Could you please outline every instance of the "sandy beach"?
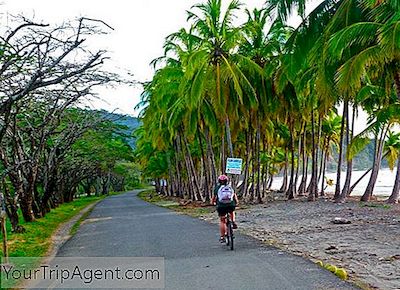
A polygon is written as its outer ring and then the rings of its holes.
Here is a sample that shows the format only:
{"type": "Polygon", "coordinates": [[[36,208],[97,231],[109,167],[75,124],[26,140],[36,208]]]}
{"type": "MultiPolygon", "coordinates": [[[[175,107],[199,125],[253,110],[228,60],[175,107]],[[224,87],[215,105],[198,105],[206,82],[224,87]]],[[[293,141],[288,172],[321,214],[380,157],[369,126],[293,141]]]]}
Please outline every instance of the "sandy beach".
{"type": "MultiPolygon", "coordinates": [[[[315,261],[321,260],[324,264],[329,263],[346,269],[349,274],[349,279],[366,289],[400,289],[400,205],[387,205],[379,202],[364,204],[354,201],[350,201],[344,204],[336,204],[326,198],[315,202],[308,202],[303,199],[292,201],[276,201],[263,204],[246,206],[242,209],[238,209],[237,221],[241,232],[255,237],[266,243],[315,261]],[[339,217],[352,222],[349,224],[333,224],[332,220],[339,217]]],[[[202,215],[203,219],[216,223],[216,217],[215,213],[202,215]]]]}

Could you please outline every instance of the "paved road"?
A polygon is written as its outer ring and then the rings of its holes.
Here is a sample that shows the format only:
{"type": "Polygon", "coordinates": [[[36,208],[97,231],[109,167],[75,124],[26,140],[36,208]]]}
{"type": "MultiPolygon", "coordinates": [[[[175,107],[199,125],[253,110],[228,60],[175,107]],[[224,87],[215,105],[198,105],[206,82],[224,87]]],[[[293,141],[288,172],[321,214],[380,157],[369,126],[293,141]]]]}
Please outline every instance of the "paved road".
{"type": "Polygon", "coordinates": [[[217,227],[206,222],[176,213],[172,211],[152,205],[141,200],[136,196],[137,192],[133,191],[120,195],[109,197],[97,205],[89,217],[89,222],[84,223],[73,238],[68,241],[59,251],[58,256],[75,257],[79,256],[88,257],[104,256],[117,257],[135,256],[154,257],[165,257],[166,277],[165,284],[167,289],[179,290],[198,289],[275,289],[355,289],[329,272],[302,258],[284,253],[272,247],[266,247],[248,236],[236,235],[236,249],[232,252],[218,242],[219,235],[217,227]]]}

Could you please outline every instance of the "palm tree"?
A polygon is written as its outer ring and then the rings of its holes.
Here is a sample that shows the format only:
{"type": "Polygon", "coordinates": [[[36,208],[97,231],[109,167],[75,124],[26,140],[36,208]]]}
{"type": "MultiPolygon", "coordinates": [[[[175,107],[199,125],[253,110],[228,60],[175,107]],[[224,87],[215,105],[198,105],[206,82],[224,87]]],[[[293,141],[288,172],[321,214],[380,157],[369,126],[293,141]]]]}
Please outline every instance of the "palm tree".
{"type": "Polygon", "coordinates": [[[209,0],[204,4],[197,4],[193,6],[191,11],[188,11],[188,20],[192,20],[193,32],[201,41],[201,47],[190,56],[190,64],[187,69],[187,80],[190,81],[190,96],[194,102],[201,103],[201,98],[211,97],[211,102],[214,106],[218,115],[225,123],[226,135],[230,157],[233,157],[233,149],[231,133],[230,115],[234,114],[240,104],[243,104],[243,98],[245,95],[249,99],[252,106],[256,106],[257,102],[255,90],[243,71],[243,67],[261,73],[259,67],[250,59],[236,52],[240,35],[240,30],[233,26],[234,13],[239,10],[242,5],[239,1],[235,0],[230,3],[224,13],[222,10],[222,0],[209,0]],[[212,78],[215,82],[208,82],[212,78]],[[201,13],[196,14],[197,10],[201,13]],[[208,87],[212,84],[212,88],[208,87]]]}
{"type": "Polygon", "coordinates": [[[388,153],[387,158],[389,165],[390,169],[393,170],[396,162],[397,162],[397,166],[395,182],[391,195],[387,201],[389,203],[396,203],[399,201],[400,191],[400,133],[397,133],[389,132],[388,138],[386,142],[385,143],[385,148],[388,153]]]}
{"type": "Polygon", "coordinates": [[[323,119],[321,128],[322,134],[322,164],[321,168],[322,176],[321,192],[321,196],[324,196],[326,166],[330,156],[332,155],[332,147],[334,146],[338,147],[340,136],[341,122],[342,118],[333,111],[331,111],[329,115],[328,115],[323,119]]]}

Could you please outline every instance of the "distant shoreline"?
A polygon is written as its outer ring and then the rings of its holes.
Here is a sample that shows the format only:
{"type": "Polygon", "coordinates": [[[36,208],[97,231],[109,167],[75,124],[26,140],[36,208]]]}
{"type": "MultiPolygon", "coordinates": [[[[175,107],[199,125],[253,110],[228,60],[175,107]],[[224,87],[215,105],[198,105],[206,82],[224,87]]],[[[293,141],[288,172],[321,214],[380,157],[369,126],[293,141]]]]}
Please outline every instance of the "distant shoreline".
{"type": "MultiPolygon", "coordinates": [[[[374,195],[382,197],[385,196],[390,196],[394,185],[396,172],[396,168],[392,171],[388,168],[381,168],[379,172],[378,178],[374,190],[374,195]]],[[[364,178],[355,188],[351,195],[354,196],[361,196],[364,192],[369,180],[369,174],[364,177],[364,178]]],[[[336,178],[336,172],[326,172],[326,178],[333,180],[333,186],[329,186],[324,190],[327,192],[334,192],[335,188],[336,178]]],[[[367,170],[353,170],[352,175],[351,184],[357,181],[367,170]]],[[[280,186],[281,186],[283,177],[281,176],[275,177],[271,188],[274,190],[279,190],[280,186]]],[[[346,171],[341,171],[341,182],[343,187],[346,176],[346,171]]],[[[308,181],[311,177],[311,174],[308,174],[308,181]]],[[[300,185],[300,177],[298,183],[300,185]]]]}

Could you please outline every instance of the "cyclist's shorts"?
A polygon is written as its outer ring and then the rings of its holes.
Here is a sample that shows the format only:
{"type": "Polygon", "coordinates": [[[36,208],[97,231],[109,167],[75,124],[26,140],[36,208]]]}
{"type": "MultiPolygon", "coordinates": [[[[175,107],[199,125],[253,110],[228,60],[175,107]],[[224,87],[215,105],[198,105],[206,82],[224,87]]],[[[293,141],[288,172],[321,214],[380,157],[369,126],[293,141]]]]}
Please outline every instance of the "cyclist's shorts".
{"type": "Polygon", "coordinates": [[[221,216],[225,216],[228,213],[230,213],[234,211],[235,210],[235,206],[233,205],[228,205],[226,206],[218,206],[217,209],[218,214],[221,218],[221,216]]]}

